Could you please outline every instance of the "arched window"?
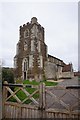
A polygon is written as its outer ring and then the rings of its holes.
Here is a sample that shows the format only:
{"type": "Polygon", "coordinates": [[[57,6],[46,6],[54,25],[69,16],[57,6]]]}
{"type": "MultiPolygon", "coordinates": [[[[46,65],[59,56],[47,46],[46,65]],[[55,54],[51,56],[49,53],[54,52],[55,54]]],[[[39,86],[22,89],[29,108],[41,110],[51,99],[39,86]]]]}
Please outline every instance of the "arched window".
{"type": "Polygon", "coordinates": [[[23,80],[27,79],[27,75],[28,67],[28,58],[24,58],[22,62],[22,74],[23,80]]]}
{"type": "Polygon", "coordinates": [[[22,65],[22,69],[23,71],[27,71],[28,67],[28,65],[27,58],[24,58],[23,61],[22,65]]]}

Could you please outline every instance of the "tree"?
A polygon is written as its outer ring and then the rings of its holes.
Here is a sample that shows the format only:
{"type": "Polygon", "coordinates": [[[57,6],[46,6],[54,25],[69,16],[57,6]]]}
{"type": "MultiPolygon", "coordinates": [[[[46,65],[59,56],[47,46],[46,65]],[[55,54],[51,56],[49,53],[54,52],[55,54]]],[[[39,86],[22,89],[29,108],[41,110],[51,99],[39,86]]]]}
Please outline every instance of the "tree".
{"type": "Polygon", "coordinates": [[[2,68],[2,80],[3,82],[6,81],[9,83],[14,83],[14,74],[13,69],[9,68],[2,68]]]}

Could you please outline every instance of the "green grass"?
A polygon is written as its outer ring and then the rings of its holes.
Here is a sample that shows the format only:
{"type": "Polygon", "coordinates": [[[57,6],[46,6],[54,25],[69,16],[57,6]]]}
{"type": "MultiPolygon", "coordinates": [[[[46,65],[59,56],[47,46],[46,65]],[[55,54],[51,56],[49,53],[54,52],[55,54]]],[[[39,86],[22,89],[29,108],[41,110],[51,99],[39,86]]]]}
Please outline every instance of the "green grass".
{"type": "Polygon", "coordinates": [[[34,81],[36,80],[31,81],[27,80],[24,80],[23,83],[24,84],[36,85],[39,85],[39,82],[34,81]]]}
{"type": "MultiPolygon", "coordinates": [[[[44,82],[46,86],[54,86],[58,84],[57,82],[53,82],[45,81],[46,80],[39,82],[34,81],[36,80],[31,81],[27,80],[25,80],[24,79],[23,84],[38,85],[43,82],[43,84],[44,82]]],[[[21,90],[16,93],[16,94],[18,98],[22,101],[27,97],[25,93],[21,90]]],[[[25,88],[28,93],[29,91],[29,94],[31,94],[37,89],[35,88],[34,88],[29,87],[25,88]]],[[[34,99],[38,99],[39,97],[39,93],[37,93],[32,96],[34,99]]],[[[12,96],[9,100],[9,101],[16,102],[17,102],[12,96]]],[[[31,103],[31,100],[29,99],[23,103],[27,104],[31,103]]],[[[17,87],[15,87],[14,90],[15,91],[19,88],[17,87]]]]}
{"type": "MultiPolygon", "coordinates": [[[[26,94],[21,90],[16,93],[16,94],[18,98],[22,101],[26,98],[27,98],[26,94]]],[[[35,88],[25,88],[28,93],[29,91],[29,94],[31,94],[37,89],[35,88]]],[[[32,97],[36,99],[39,98],[39,93],[37,93],[32,96],[32,97]]],[[[16,102],[17,102],[15,98],[13,97],[12,96],[9,100],[9,101],[16,102]]],[[[29,98],[28,100],[23,103],[27,104],[31,102],[31,101],[29,98]]],[[[19,88],[17,87],[14,89],[17,90],[19,88]]]]}
{"type": "Polygon", "coordinates": [[[24,80],[23,83],[24,84],[37,85],[38,85],[42,82],[45,83],[46,86],[54,86],[58,84],[57,82],[51,82],[44,80],[40,82],[36,82],[35,80],[31,81],[27,80],[24,80]]]}
{"type": "Polygon", "coordinates": [[[46,86],[54,86],[58,84],[57,82],[53,82],[43,81],[44,82],[46,86]]]}

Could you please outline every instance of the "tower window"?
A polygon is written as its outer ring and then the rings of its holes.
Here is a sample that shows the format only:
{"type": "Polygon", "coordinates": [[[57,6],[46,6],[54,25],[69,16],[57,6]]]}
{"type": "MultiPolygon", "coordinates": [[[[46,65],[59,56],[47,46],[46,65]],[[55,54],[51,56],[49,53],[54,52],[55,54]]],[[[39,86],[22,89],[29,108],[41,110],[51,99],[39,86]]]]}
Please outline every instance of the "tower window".
{"type": "Polygon", "coordinates": [[[28,29],[24,31],[24,38],[27,38],[29,35],[29,30],[28,29]]]}
{"type": "Polygon", "coordinates": [[[28,67],[28,63],[27,59],[23,59],[22,68],[23,71],[27,71],[28,67]]]}
{"type": "Polygon", "coordinates": [[[27,69],[27,62],[24,62],[24,71],[28,70],[27,69]]]}

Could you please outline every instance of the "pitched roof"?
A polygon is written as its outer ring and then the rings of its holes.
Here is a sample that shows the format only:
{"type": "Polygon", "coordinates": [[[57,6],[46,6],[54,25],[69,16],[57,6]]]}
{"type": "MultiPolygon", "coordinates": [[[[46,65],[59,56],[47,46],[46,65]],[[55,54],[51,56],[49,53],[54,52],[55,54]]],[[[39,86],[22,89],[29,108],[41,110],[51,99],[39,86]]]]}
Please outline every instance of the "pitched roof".
{"type": "Polygon", "coordinates": [[[48,54],[48,57],[51,57],[56,59],[62,62],[64,61],[58,58],[48,54]]]}
{"type": "Polygon", "coordinates": [[[80,78],[80,71],[76,72],[74,72],[74,76],[79,76],[80,78]]]}
{"type": "Polygon", "coordinates": [[[69,65],[64,65],[64,66],[62,70],[62,72],[68,72],[72,70],[72,64],[67,64],[69,65]]]}

